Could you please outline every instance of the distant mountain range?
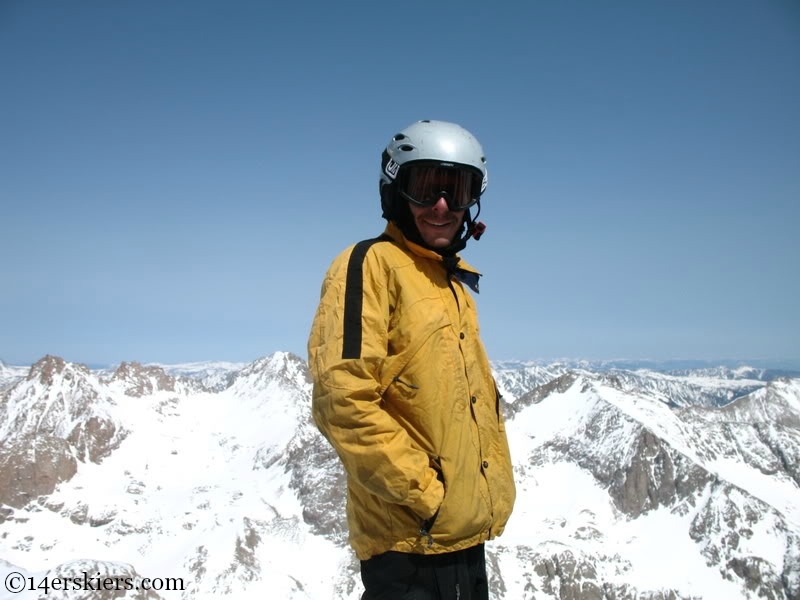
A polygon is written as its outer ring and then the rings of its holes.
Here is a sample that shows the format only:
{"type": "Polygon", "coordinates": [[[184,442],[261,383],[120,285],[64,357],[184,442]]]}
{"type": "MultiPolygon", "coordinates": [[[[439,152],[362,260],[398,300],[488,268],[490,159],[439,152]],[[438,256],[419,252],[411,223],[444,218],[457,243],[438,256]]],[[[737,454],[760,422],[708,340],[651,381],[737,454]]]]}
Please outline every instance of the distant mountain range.
{"type": "MultiPolygon", "coordinates": [[[[359,599],[361,590],[357,563],[347,545],[344,512],[344,477],[335,455],[310,421],[310,379],[303,359],[281,351],[251,363],[123,364],[108,368],[91,368],[48,355],[28,368],[0,364],[0,578],[27,588],[19,592],[0,588],[0,599],[212,598],[359,599]],[[73,587],[68,590],[42,586],[59,578],[73,587]],[[104,579],[115,582],[112,589],[96,589],[104,579]]],[[[544,363],[519,361],[493,363],[506,414],[518,488],[517,505],[505,535],[487,545],[494,600],[800,599],[800,375],[779,365],[564,361],[544,363]]]]}

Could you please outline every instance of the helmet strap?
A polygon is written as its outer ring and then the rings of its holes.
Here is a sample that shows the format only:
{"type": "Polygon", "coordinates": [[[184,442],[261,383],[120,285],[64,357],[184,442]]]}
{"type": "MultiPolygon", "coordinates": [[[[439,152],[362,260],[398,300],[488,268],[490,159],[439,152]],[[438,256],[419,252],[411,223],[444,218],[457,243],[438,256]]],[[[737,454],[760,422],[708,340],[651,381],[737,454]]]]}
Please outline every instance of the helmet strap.
{"type": "Polygon", "coordinates": [[[434,250],[443,256],[453,255],[465,248],[469,239],[473,238],[478,241],[485,231],[486,226],[483,222],[477,221],[481,209],[480,200],[476,203],[477,209],[475,216],[471,215],[470,209],[465,210],[464,226],[458,238],[456,238],[452,244],[445,248],[434,250]]]}

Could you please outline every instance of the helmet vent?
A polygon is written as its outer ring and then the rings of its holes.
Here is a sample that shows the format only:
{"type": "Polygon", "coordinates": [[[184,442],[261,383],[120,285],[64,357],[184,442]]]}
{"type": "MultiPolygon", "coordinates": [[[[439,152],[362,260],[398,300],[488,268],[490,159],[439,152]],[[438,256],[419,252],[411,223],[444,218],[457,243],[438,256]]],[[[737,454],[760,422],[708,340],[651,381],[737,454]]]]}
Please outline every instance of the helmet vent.
{"type": "Polygon", "coordinates": [[[406,139],[406,135],[405,135],[401,133],[397,133],[393,138],[394,141],[398,141],[406,139]]]}
{"type": "Polygon", "coordinates": [[[415,149],[414,146],[408,144],[404,144],[399,147],[400,150],[408,152],[408,151],[412,151],[415,149]]]}

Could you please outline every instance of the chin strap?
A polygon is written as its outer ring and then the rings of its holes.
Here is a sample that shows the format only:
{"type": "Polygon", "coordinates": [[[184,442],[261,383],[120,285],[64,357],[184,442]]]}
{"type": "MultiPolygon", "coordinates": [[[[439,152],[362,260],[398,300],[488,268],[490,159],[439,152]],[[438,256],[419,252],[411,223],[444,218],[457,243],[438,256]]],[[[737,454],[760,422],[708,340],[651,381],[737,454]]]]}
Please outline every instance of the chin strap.
{"type": "Polygon", "coordinates": [[[481,210],[480,201],[477,204],[477,211],[473,219],[468,210],[465,219],[465,230],[463,235],[461,236],[449,246],[438,251],[443,256],[452,255],[464,249],[469,239],[472,238],[479,240],[486,230],[486,224],[477,220],[481,210]]]}
{"type": "Polygon", "coordinates": [[[477,220],[481,210],[480,200],[477,203],[477,210],[474,218],[467,214],[467,234],[465,238],[465,241],[471,237],[478,241],[487,229],[485,223],[477,220]]]}

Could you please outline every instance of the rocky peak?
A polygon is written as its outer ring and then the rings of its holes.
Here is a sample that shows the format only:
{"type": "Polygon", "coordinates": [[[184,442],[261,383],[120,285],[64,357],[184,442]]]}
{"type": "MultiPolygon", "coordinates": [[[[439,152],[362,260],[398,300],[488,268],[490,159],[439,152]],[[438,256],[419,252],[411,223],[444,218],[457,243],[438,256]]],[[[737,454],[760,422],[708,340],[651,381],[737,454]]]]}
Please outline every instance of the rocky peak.
{"type": "Polygon", "coordinates": [[[295,354],[287,352],[277,352],[268,356],[260,358],[244,368],[239,373],[240,376],[262,375],[271,378],[275,377],[294,380],[298,374],[307,381],[310,381],[306,362],[295,354]]]}
{"type": "Polygon", "coordinates": [[[761,422],[770,422],[794,429],[800,429],[800,385],[797,380],[778,379],[771,382],[764,388],[742,399],[741,404],[744,405],[748,404],[752,405],[751,414],[760,415],[761,422]]]}
{"type": "Polygon", "coordinates": [[[231,386],[235,394],[247,391],[248,395],[254,390],[263,390],[276,386],[297,390],[310,392],[311,380],[306,362],[294,354],[287,352],[277,352],[269,356],[258,359],[238,372],[231,386]]]}
{"type": "Polygon", "coordinates": [[[560,363],[548,365],[511,361],[502,361],[493,364],[493,373],[499,390],[506,402],[513,403],[516,399],[534,389],[549,382],[570,370],[569,366],[560,363]]]}
{"type": "Polygon", "coordinates": [[[134,360],[133,362],[122,362],[111,376],[110,382],[120,382],[124,387],[124,393],[129,396],[138,397],[151,394],[158,391],[167,391],[174,392],[176,388],[176,381],[174,377],[167,374],[162,368],[155,366],[145,366],[134,360]]]}
{"type": "Polygon", "coordinates": [[[113,416],[114,406],[97,377],[85,366],[67,362],[61,358],[47,355],[32,366],[27,377],[0,393],[0,501],[14,507],[23,506],[38,496],[51,493],[59,483],[71,479],[76,472],[78,461],[99,462],[115,448],[127,433],[113,416]]]}
{"type": "Polygon", "coordinates": [[[97,402],[102,386],[96,377],[85,366],[65,361],[61,358],[48,355],[41,359],[31,367],[27,377],[5,390],[0,398],[0,417],[4,417],[0,427],[0,439],[8,435],[16,435],[26,432],[51,433],[63,433],[68,424],[89,413],[95,412],[103,403],[97,402]]]}
{"type": "Polygon", "coordinates": [[[507,418],[513,418],[513,416],[527,407],[540,402],[551,395],[557,393],[562,393],[574,385],[580,375],[574,371],[569,371],[543,384],[538,386],[521,396],[508,406],[504,406],[504,411],[507,418]]]}
{"type": "Polygon", "coordinates": [[[53,385],[58,378],[69,380],[73,379],[76,375],[87,377],[91,375],[90,370],[84,365],[76,363],[69,363],[60,357],[51,355],[46,355],[31,366],[27,379],[29,381],[37,380],[45,386],[53,385]]]}

